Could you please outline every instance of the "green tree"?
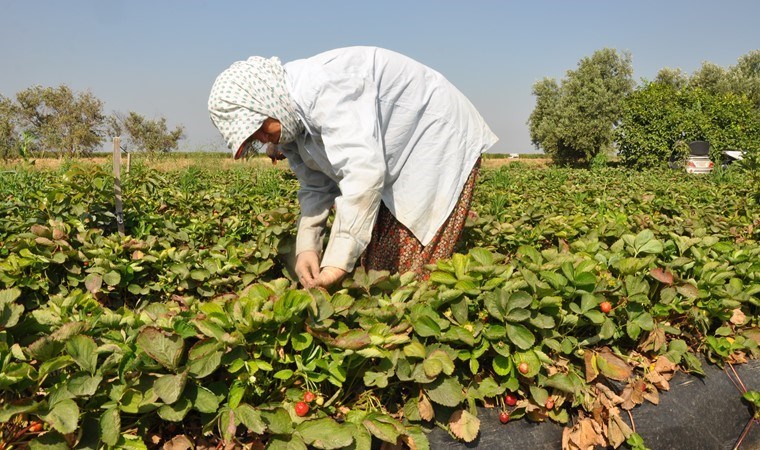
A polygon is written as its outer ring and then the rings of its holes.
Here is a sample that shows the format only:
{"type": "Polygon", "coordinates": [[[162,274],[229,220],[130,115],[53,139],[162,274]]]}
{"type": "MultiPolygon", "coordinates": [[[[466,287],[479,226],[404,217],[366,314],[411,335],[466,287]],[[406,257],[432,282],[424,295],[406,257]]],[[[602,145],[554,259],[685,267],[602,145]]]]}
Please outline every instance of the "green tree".
{"type": "Polygon", "coordinates": [[[689,81],[689,76],[680,69],[662,68],[658,73],[654,81],[658,83],[671,86],[676,89],[680,89],[686,86],[689,81]]]}
{"type": "Polygon", "coordinates": [[[184,137],[184,127],[180,125],[170,131],[167,126],[166,119],[162,117],[155,120],[150,120],[135,112],[130,112],[126,117],[116,112],[108,121],[108,128],[110,133],[123,136],[126,140],[124,145],[129,149],[144,151],[151,154],[164,153],[177,149],[179,141],[184,137]]]}
{"type": "Polygon", "coordinates": [[[728,72],[722,67],[710,62],[703,62],[701,66],[690,78],[689,83],[690,87],[700,88],[709,93],[719,95],[731,92],[731,86],[728,77],[728,72]]]}
{"type": "Polygon", "coordinates": [[[22,127],[37,138],[37,145],[44,150],[52,150],[74,155],[89,153],[102,144],[103,139],[101,130],[104,123],[103,103],[89,92],[75,93],[64,84],[56,88],[35,86],[17,93],[18,111],[22,127]]]}
{"type": "Polygon", "coordinates": [[[19,136],[17,126],[17,113],[16,108],[12,100],[4,96],[0,95],[0,157],[7,159],[15,157],[18,155],[19,136]]]}
{"type": "Polygon", "coordinates": [[[720,163],[722,150],[739,149],[748,150],[757,148],[760,143],[760,113],[745,95],[738,95],[732,92],[713,93],[691,84],[681,89],[676,89],[673,85],[659,82],[649,82],[639,87],[625,100],[621,122],[615,132],[621,163],[635,167],[664,166],[673,155],[677,143],[698,140],[707,140],[711,146],[711,159],[720,163]]]}
{"type": "Polygon", "coordinates": [[[613,144],[613,129],[620,118],[623,102],[627,94],[633,90],[631,55],[625,52],[619,53],[614,49],[603,49],[595,52],[592,56],[581,59],[575,71],[568,71],[561,84],[557,85],[550,79],[544,79],[534,85],[533,92],[536,97],[536,109],[531,115],[528,122],[533,143],[537,148],[541,148],[555,161],[561,163],[590,163],[596,155],[611,152],[613,144]]]}
{"type": "Polygon", "coordinates": [[[728,75],[730,85],[733,92],[746,95],[758,110],[760,107],[760,50],[755,50],[740,57],[736,66],[729,68],[728,75]]]}

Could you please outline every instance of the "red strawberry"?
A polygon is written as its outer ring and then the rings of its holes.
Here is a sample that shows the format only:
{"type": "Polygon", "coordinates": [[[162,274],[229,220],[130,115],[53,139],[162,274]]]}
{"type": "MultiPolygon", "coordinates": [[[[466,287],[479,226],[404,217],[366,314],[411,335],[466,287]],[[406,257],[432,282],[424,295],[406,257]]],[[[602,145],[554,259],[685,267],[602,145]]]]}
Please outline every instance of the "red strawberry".
{"type": "Polygon", "coordinates": [[[505,401],[508,406],[515,406],[517,402],[517,398],[512,394],[507,394],[505,397],[505,401]]]}
{"type": "Polygon", "coordinates": [[[295,412],[297,416],[302,417],[308,414],[309,410],[309,406],[306,402],[300,401],[295,404],[295,412]]]}
{"type": "Polygon", "coordinates": [[[523,362],[518,365],[518,371],[523,374],[527,374],[529,372],[530,368],[528,364],[529,363],[523,362]]]}
{"type": "Polygon", "coordinates": [[[505,411],[502,411],[499,415],[499,419],[502,424],[506,424],[510,419],[509,413],[505,411]]]}
{"type": "Polygon", "coordinates": [[[600,311],[606,314],[610,312],[612,308],[611,302],[605,301],[600,304],[600,311]]]}
{"type": "Polygon", "coordinates": [[[313,392],[309,391],[306,391],[303,395],[303,400],[308,403],[309,403],[313,402],[316,398],[316,396],[313,392]]]}
{"type": "Polygon", "coordinates": [[[547,400],[545,404],[546,409],[549,410],[553,409],[554,405],[554,402],[551,398],[547,400]]]}

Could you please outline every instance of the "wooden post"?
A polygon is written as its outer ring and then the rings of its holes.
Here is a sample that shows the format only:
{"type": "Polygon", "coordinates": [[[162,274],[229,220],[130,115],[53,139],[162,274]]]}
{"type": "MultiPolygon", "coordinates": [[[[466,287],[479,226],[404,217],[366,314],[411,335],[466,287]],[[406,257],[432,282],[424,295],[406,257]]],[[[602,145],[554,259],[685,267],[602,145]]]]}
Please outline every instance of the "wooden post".
{"type": "Polygon", "coordinates": [[[131,166],[131,153],[127,153],[127,158],[126,169],[125,173],[129,174],[131,166]]]}
{"type": "Polygon", "coordinates": [[[113,141],[113,169],[114,177],[115,199],[115,212],[119,234],[123,236],[125,233],[123,214],[122,196],[120,174],[121,176],[121,160],[120,137],[116,136],[113,141]]]}

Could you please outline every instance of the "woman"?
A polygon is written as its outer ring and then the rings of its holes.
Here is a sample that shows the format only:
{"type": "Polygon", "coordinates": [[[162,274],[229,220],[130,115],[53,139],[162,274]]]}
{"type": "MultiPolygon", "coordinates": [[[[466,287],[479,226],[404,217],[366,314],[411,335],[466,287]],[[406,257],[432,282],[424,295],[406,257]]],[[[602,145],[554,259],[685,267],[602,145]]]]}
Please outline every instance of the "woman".
{"type": "Polygon", "coordinates": [[[384,49],[369,47],[353,47],[330,51],[282,65],[277,58],[254,57],[235,63],[216,78],[208,102],[212,121],[224,137],[236,159],[267,144],[276,144],[300,181],[299,202],[301,207],[296,244],[296,273],[303,287],[328,286],[342,279],[361,260],[366,269],[424,273],[424,265],[451,256],[466,218],[481,155],[498,140],[466,97],[437,72],[405,56],[384,49]],[[328,215],[334,204],[335,215],[326,249],[322,247],[328,215]]]}

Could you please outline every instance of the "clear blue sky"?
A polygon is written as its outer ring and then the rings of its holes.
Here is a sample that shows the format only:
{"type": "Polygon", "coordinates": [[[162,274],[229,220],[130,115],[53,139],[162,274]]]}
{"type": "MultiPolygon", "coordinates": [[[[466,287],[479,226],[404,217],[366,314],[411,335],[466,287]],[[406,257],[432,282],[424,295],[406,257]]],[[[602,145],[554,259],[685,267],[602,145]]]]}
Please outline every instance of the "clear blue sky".
{"type": "Polygon", "coordinates": [[[89,91],[105,102],[105,113],[135,111],[151,118],[166,117],[171,127],[181,123],[186,129],[186,139],[180,144],[182,150],[223,149],[223,145],[206,112],[207,94],[216,75],[234,62],[252,55],[277,56],[285,62],[342,46],[376,45],[404,53],[440,71],[471,99],[500,139],[493,152],[532,152],[526,120],[534,107],[531,85],[545,76],[561,80],[567,70],[575,69],[579,60],[604,47],[632,52],[635,80],[653,78],[662,67],[680,68],[690,74],[706,60],[724,67],[735,65],[739,57],[760,47],[760,1],[649,0],[635,1],[534,0],[530,1],[476,0],[289,1],[133,0],[0,0],[0,94],[9,97],[33,85],[52,86],[66,84],[76,91],[89,91]]]}

